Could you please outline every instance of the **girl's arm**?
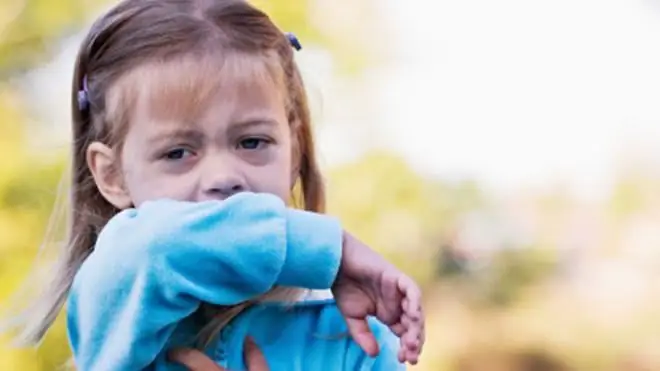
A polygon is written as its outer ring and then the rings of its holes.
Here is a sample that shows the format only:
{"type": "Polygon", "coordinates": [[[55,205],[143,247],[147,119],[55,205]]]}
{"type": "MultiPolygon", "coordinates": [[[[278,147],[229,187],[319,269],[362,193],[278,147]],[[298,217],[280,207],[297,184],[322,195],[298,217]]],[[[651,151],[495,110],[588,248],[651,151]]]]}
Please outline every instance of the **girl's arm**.
{"type": "Polygon", "coordinates": [[[313,289],[325,289],[331,286],[339,268],[342,244],[342,229],[336,220],[330,217],[287,208],[279,198],[271,195],[244,193],[225,200],[196,203],[165,200],[144,203],[140,208],[123,211],[110,221],[100,234],[93,253],[89,256],[75,277],[68,305],[68,330],[77,368],[86,371],[109,370],[140,370],[148,367],[165,346],[177,323],[195,311],[202,301],[218,305],[233,305],[265,293],[275,285],[303,287],[313,289]]]}

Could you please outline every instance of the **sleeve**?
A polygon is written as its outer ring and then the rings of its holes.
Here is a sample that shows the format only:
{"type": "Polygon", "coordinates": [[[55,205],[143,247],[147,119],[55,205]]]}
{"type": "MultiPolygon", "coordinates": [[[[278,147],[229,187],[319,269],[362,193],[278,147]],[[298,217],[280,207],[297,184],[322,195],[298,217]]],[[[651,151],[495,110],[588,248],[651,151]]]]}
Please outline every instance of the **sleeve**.
{"type": "Polygon", "coordinates": [[[68,305],[68,333],[77,368],[86,371],[111,370],[141,370],[147,368],[162,350],[178,322],[192,313],[204,302],[220,305],[233,305],[263,294],[276,285],[321,289],[330,288],[338,271],[342,244],[342,229],[335,219],[328,216],[287,208],[278,197],[263,194],[241,193],[226,200],[196,203],[167,200],[148,202],[136,209],[125,210],[110,221],[100,234],[94,249],[77,273],[71,289],[68,305]]]}

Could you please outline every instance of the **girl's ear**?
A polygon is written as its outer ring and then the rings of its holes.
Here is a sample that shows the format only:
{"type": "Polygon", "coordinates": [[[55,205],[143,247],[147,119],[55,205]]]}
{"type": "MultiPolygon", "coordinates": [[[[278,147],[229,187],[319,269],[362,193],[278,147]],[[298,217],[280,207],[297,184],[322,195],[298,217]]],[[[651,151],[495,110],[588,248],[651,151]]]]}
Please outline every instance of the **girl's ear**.
{"type": "Polygon", "coordinates": [[[125,187],[121,172],[117,169],[117,157],[113,150],[106,145],[100,142],[92,142],[89,146],[86,152],[86,156],[87,164],[93,176],[96,185],[99,191],[108,202],[120,210],[131,207],[132,203],[130,196],[125,187]]]}

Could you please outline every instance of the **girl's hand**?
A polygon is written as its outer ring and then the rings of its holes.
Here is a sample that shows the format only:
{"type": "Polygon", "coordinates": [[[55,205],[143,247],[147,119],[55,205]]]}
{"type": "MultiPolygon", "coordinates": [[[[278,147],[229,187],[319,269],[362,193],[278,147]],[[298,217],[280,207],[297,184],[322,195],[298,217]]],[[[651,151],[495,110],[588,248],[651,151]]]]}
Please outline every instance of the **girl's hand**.
{"type": "Polygon", "coordinates": [[[344,238],[342,260],[338,276],[332,289],[339,309],[345,317],[350,335],[370,357],[377,355],[379,351],[377,342],[367,323],[367,316],[373,315],[386,325],[400,338],[399,361],[416,364],[424,344],[424,321],[421,305],[421,292],[413,280],[404,274],[378,254],[345,231],[344,238]]]}
{"type": "MultiPolygon", "coordinates": [[[[218,365],[205,354],[198,350],[187,348],[177,348],[168,353],[169,360],[180,364],[184,366],[190,371],[227,371],[226,369],[218,365]]],[[[256,344],[252,339],[246,338],[244,346],[244,357],[246,366],[248,371],[269,371],[265,357],[256,344]]]]}

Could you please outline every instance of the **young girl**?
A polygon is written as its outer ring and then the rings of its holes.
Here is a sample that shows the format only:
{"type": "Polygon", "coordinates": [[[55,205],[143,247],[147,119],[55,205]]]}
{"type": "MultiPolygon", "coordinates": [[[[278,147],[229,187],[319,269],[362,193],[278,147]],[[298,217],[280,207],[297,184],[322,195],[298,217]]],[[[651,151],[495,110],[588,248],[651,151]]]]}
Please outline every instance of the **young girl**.
{"type": "Polygon", "coordinates": [[[310,118],[301,77],[293,59],[293,47],[299,48],[297,40],[280,32],[266,15],[241,0],[125,0],[96,22],[80,48],[73,82],[73,157],[72,222],[68,246],[62,253],[62,270],[25,328],[27,340],[39,340],[68,299],[68,331],[77,369],[84,371],[117,370],[169,370],[178,367],[167,359],[168,349],[197,346],[217,364],[232,370],[242,370],[245,339],[249,337],[262,352],[271,370],[392,370],[417,361],[424,338],[419,288],[408,278],[342,229],[334,218],[323,215],[324,191],[315,157],[310,118]],[[331,289],[335,299],[314,299],[303,289],[331,289]]]}

